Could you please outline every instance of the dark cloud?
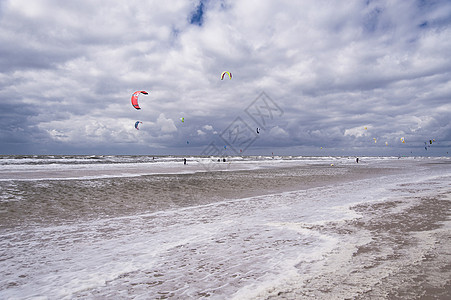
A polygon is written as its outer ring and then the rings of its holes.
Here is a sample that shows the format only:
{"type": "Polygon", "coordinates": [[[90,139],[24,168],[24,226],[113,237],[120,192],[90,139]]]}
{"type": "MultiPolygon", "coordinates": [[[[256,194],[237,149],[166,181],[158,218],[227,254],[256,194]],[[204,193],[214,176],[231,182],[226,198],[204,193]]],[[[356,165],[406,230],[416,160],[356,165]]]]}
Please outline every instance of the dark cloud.
{"type": "Polygon", "coordinates": [[[41,144],[52,142],[51,138],[47,135],[45,131],[40,130],[30,119],[39,115],[38,114],[35,108],[16,103],[11,99],[9,103],[0,103],[1,118],[0,119],[0,140],[1,142],[0,153],[5,154],[32,154],[36,152],[41,144]]]}
{"type": "Polygon", "coordinates": [[[64,2],[51,0],[27,1],[1,1],[0,8],[0,153],[128,153],[147,154],[182,153],[199,154],[212,142],[222,144],[221,134],[238,116],[254,128],[254,121],[246,116],[245,109],[263,91],[283,109],[284,114],[262,131],[247,153],[270,152],[275,149],[286,154],[339,154],[362,153],[383,155],[414,151],[431,136],[438,141],[434,151],[450,147],[450,101],[451,96],[450,27],[451,4],[447,1],[395,2],[382,0],[332,5],[328,0],[309,3],[259,1],[257,6],[251,1],[205,1],[191,2],[182,0],[167,4],[131,0],[127,2],[91,1],[64,2]],[[130,95],[137,90],[148,90],[150,94],[141,100],[141,110],[137,111],[130,105],[130,95]],[[223,71],[232,71],[233,80],[219,80],[223,71]],[[133,125],[138,120],[143,122],[141,131],[136,131],[133,125]],[[399,143],[400,137],[405,137],[407,144],[399,143]]]}

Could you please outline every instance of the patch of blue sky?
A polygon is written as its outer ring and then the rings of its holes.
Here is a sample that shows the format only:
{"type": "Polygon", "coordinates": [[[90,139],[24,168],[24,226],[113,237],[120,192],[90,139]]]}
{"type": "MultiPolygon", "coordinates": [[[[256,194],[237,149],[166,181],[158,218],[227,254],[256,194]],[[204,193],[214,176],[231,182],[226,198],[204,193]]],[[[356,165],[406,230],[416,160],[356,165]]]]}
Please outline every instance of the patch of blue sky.
{"type": "Polygon", "coordinates": [[[190,18],[190,24],[200,26],[204,25],[203,24],[204,18],[203,20],[204,10],[204,1],[200,1],[199,5],[196,8],[193,12],[190,18]]]}

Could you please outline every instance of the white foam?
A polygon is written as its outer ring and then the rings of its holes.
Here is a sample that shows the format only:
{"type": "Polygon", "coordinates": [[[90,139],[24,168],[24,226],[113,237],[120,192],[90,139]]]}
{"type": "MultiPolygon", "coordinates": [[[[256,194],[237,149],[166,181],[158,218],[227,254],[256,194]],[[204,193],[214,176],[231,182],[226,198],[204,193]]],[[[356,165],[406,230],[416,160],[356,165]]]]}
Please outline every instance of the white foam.
{"type": "MultiPolygon", "coordinates": [[[[245,159],[241,157],[228,157],[226,162],[218,162],[216,158],[212,158],[194,157],[188,158],[188,164],[184,166],[182,157],[164,157],[158,158],[154,161],[147,157],[137,157],[134,162],[132,157],[121,158],[119,157],[100,160],[98,164],[96,159],[66,159],[62,158],[56,159],[52,158],[42,159],[31,159],[32,162],[38,160],[42,163],[30,163],[28,159],[12,159],[22,163],[16,162],[0,165],[0,181],[23,180],[83,180],[122,177],[128,177],[159,174],[187,174],[199,172],[220,171],[251,170],[262,168],[268,168],[298,166],[321,163],[329,164],[330,158],[279,159],[281,160],[266,159],[261,159],[249,157],[245,159]]],[[[342,158],[338,159],[334,159],[335,164],[345,164],[349,163],[349,158],[342,158]]]]}
{"type": "MultiPolygon", "coordinates": [[[[364,231],[347,237],[319,231],[317,226],[325,226],[361,217],[356,212],[349,209],[353,205],[408,196],[408,191],[398,188],[400,183],[434,180],[439,187],[448,187],[450,171],[443,168],[440,172],[430,172],[425,168],[417,168],[415,173],[385,176],[306,190],[218,202],[210,204],[118,218],[108,218],[53,227],[42,227],[4,231],[0,240],[0,247],[3,251],[0,263],[0,299],[42,297],[52,299],[95,298],[107,298],[112,295],[120,295],[124,298],[152,298],[163,295],[175,298],[190,298],[195,299],[204,297],[241,299],[264,298],[303,282],[327,270],[333,273],[344,266],[329,259],[348,258],[358,246],[368,241],[370,234],[364,231]]],[[[435,191],[424,189],[422,193],[427,194],[435,191]]]]}

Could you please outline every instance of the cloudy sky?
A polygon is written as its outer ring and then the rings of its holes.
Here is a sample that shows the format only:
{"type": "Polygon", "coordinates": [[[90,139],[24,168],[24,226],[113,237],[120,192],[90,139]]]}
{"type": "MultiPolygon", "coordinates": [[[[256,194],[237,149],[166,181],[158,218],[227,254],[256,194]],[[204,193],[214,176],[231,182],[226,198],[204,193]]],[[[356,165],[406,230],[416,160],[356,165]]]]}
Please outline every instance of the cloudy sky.
{"type": "Polygon", "coordinates": [[[67,1],[51,0],[0,0],[0,154],[213,154],[218,150],[247,154],[334,155],[444,155],[451,150],[451,2],[447,0],[413,1],[378,0],[358,1],[181,0],[159,1],[126,0],[122,1],[88,0],[67,1]],[[139,97],[140,111],[133,108],[129,97],[138,89],[150,92],[139,97]],[[232,78],[219,79],[223,71],[232,72],[232,78]],[[141,121],[140,130],[134,128],[135,121],[141,121]],[[434,143],[425,145],[432,138],[434,143]]]}

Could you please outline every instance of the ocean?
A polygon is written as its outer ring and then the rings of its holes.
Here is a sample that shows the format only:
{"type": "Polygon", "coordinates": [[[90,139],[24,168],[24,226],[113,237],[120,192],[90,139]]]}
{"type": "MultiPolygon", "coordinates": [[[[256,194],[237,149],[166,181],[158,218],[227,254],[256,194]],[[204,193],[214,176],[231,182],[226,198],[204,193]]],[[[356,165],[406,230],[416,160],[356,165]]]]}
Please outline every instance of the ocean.
{"type": "Polygon", "coordinates": [[[0,156],[0,299],[325,299],[339,299],[391,295],[404,299],[421,294],[448,295],[451,269],[433,269],[423,258],[432,252],[436,254],[434,260],[450,265],[449,240],[451,180],[451,158],[405,157],[361,157],[357,164],[354,157],[312,157],[278,156],[226,157],[226,161],[216,157],[139,156],[0,156]],[[416,282],[417,290],[411,289],[400,270],[406,270],[416,263],[431,279],[422,285],[416,282]],[[428,220],[427,226],[412,230],[419,222],[409,223],[409,215],[416,220],[428,220]],[[393,290],[393,282],[398,282],[398,289],[393,290]],[[417,209],[422,205],[429,209],[417,209]]]}

